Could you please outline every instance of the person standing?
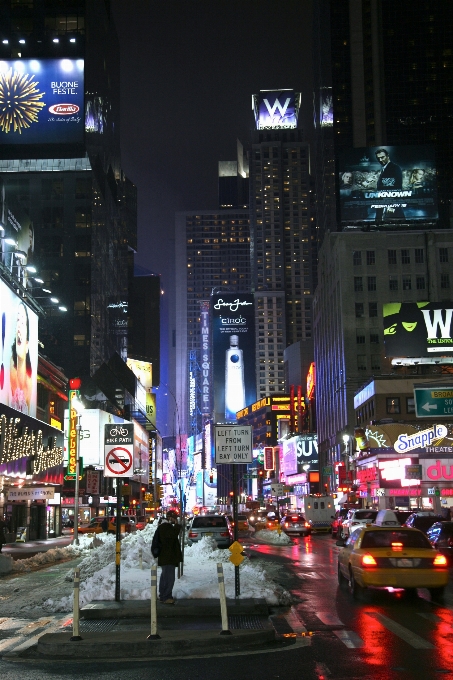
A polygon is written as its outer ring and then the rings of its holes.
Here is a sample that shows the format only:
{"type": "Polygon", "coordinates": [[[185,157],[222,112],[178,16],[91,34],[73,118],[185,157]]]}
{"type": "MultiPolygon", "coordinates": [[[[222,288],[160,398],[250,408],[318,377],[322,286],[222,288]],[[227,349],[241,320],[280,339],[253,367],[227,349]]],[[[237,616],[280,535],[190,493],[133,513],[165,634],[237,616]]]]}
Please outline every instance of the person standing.
{"type": "Polygon", "coordinates": [[[3,519],[0,518],[0,553],[2,552],[3,546],[6,542],[6,532],[8,531],[8,527],[6,523],[3,519]]]}
{"type": "MultiPolygon", "coordinates": [[[[377,191],[397,191],[402,189],[402,168],[390,160],[389,152],[382,147],[375,151],[375,155],[382,168],[377,179],[377,191]]],[[[397,204],[391,202],[386,206],[376,208],[376,222],[381,222],[386,218],[394,218],[404,219],[405,216],[403,208],[397,204]]]]}
{"type": "Polygon", "coordinates": [[[104,517],[101,523],[101,527],[103,532],[107,532],[108,528],[108,524],[109,524],[107,516],[104,516],[104,517]]]}
{"type": "Polygon", "coordinates": [[[178,517],[177,513],[173,510],[169,510],[166,515],[166,519],[162,519],[162,521],[156,530],[156,542],[159,546],[158,565],[162,569],[159,584],[159,600],[164,604],[174,604],[172,592],[175,579],[175,569],[182,560],[182,554],[179,536],[182,527],[177,523],[178,517]]]}

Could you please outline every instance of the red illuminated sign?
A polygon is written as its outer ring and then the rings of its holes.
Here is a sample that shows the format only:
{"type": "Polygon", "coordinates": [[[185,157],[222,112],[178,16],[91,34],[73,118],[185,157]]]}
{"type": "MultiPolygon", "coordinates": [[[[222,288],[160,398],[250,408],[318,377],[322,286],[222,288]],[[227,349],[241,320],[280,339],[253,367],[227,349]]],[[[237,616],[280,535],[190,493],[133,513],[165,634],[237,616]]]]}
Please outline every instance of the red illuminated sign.
{"type": "Polygon", "coordinates": [[[272,447],[264,447],[264,469],[267,470],[273,470],[274,468],[274,451],[272,447]]]}
{"type": "Polygon", "coordinates": [[[316,384],[316,375],[315,362],[311,362],[309,370],[307,374],[307,395],[308,399],[312,399],[316,384]]]}

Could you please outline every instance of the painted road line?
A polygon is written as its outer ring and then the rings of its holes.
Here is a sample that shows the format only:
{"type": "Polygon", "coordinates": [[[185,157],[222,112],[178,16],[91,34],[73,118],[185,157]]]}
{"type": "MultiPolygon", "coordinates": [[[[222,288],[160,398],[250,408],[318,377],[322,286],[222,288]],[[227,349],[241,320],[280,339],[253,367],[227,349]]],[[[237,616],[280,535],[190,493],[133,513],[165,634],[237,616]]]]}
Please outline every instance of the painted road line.
{"type": "Polygon", "coordinates": [[[326,579],[330,578],[326,575],[322,573],[316,572],[299,572],[295,574],[300,578],[305,579],[315,579],[317,580],[322,579],[326,579]]]}
{"type": "Polygon", "coordinates": [[[4,651],[9,649],[12,646],[23,641],[23,636],[19,636],[15,637],[9,638],[0,641],[0,651],[4,651]]]}
{"type": "MultiPolygon", "coordinates": [[[[62,618],[50,625],[45,626],[39,633],[33,636],[24,638],[23,636],[20,642],[16,645],[8,650],[10,652],[15,652],[22,651],[32,646],[37,643],[40,637],[47,633],[54,632],[61,628],[63,620],[62,618]]],[[[50,620],[49,623],[52,623],[50,620]]]]}
{"type": "Polygon", "coordinates": [[[320,619],[323,624],[331,626],[339,626],[343,627],[345,625],[336,615],[329,612],[318,612],[314,614],[320,619]]]}
{"type": "Polygon", "coordinates": [[[25,619],[10,618],[4,618],[0,624],[0,630],[9,630],[14,628],[18,628],[19,626],[25,622],[25,619]]]}
{"type": "Polygon", "coordinates": [[[417,614],[422,617],[429,621],[437,623],[437,622],[441,622],[444,620],[443,619],[434,614],[430,613],[420,613],[418,612],[417,614]]]}
{"type": "Polygon", "coordinates": [[[295,633],[306,633],[307,629],[303,623],[300,619],[296,611],[292,606],[291,611],[283,615],[285,619],[289,625],[295,633]]]}
{"type": "Polygon", "coordinates": [[[419,649],[433,649],[436,647],[426,640],[425,640],[408,629],[402,626],[391,619],[377,612],[366,612],[367,615],[377,620],[384,627],[405,641],[413,647],[419,649]]]}
{"type": "Polygon", "coordinates": [[[361,648],[365,646],[364,641],[360,638],[358,634],[352,631],[342,629],[340,630],[334,630],[333,633],[344,643],[346,647],[351,648],[361,648]]]}
{"type": "Polygon", "coordinates": [[[48,617],[44,619],[40,619],[32,623],[28,624],[22,628],[16,631],[17,634],[27,635],[33,632],[37,629],[45,626],[51,623],[56,619],[53,615],[52,617],[48,617]]]}

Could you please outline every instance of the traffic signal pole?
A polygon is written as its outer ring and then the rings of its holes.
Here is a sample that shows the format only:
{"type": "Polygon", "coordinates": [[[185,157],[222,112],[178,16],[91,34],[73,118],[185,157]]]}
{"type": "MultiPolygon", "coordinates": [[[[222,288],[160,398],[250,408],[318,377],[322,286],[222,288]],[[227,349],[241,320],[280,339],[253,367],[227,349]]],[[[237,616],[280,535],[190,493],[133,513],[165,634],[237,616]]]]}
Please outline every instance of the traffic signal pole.
{"type": "MultiPolygon", "coordinates": [[[[236,464],[232,464],[233,500],[233,519],[234,525],[233,529],[234,541],[236,542],[238,539],[238,503],[237,472],[237,468],[236,464]]],[[[239,566],[235,566],[235,597],[240,597],[240,581],[239,566]]]]}
{"type": "Polygon", "coordinates": [[[115,601],[120,602],[120,575],[121,553],[121,511],[122,489],[122,482],[121,478],[117,478],[117,486],[116,491],[117,495],[116,512],[116,548],[115,571],[115,601]]]}

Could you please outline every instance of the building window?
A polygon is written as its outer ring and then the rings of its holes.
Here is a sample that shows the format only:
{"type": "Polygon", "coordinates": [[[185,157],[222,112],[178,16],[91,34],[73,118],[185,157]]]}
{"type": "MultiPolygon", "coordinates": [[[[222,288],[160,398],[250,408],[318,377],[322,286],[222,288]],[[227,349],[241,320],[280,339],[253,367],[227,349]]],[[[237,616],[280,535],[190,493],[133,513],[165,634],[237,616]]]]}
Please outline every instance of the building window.
{"type": "Polygon", "coordinates": [[[410,251],[407,249],[402,249],[401,252],[401,263],[404,264],[410,264],[410,251]]]}
{"type": "Polygon", "coordinates": [[[424,262],[424,250],[422,249],[415,249],[415,262],[418,264],[423,264],[424,262]]]}
{"type": "Polygon", "coordinates": [[[357,366],[358,370],[362,370],[366,371],[367,369],[366,355],[357,355],[357,366]]]}
{"type": "Polygon", "coordinates": [[[398,278],[395,276],[390,276],[389,279],[389,290],[392,291],[397,291],[398,289],[398,278]]]}
{"type": "Polygon", "coordinates": [[[416,278],[416,289],[419,290],[425,290],[425,277],[423,276],[419,276],[417,277],[416,278]]]}
{"type": "Polygon", "coordinates": [[[387,398],[386,399],[386,410],[387,414],[400,414],[400,398],[396,397],[389,397],[387,398]]]}
{"type": "Polygon", "coordinates": [[[370,302],[369,305],[369,317],[372,318],[376,318],[378,315],[378,311],[377,302],[370,302]]]}
{"type": "Polygon", "coordinates": [[[362,292],[363,290],[363,286],[362,277],[354,277],[354,291],[357,292],[362,292]]]}
{"type": "Polygon", "coordinates": [[[363,335],[358,335],[357,334],[356,339],[357,344],[365,344],[365,336],[363,335]]]}
{"type": "Polygon", "coordinates": [[[353,251],[353,265],[355,266],[360,265],[362,264],[361,255],[361,251],[353,251]]]}
{"type": "Polygon", "coordinates": [[[376,291],[376,277],[374,276],[371,276],[367,277],[367,284],[368,290],[369,292],[376,291]]]}
{"type": "Polygon", "coordinates": [[[380,370],[380,355],[371,355],[371,370],[380,370]]]}
{"type": "Polygon", "coordinates": [[[439,248],[439,259],[440,263],[448,263],[448,249],[446,248],[439,248]]]}
{"type": "Polygon", "coordinates": [[[362,303],[355,303],[355,314],[356,318],[360,318],[364,317],[364,304],[362,303]]]}
{"type": "Polygon", "coordinates": [[[367,251],[366,254],[367,261],[367,265],[374,265],[375,263],[375,251],[367,251]]]}
{"type": "Polygon", "coordinates": [[[441,289],[446,289],[450,287],[449,278],[449,274],[441,274],[441,289]]]}
{"type": "Polygon", "coordinates": [[[403,276],[402,281],[402,286],[403,290],[411,290],[411,276],[403,276]]]}
{"type": "Polygon", "coordinates": [[[393,264],[397,264],[397,251],[392,249],[393,250],[388,250],[388,264],[393,265],[393,264]]]}
{"type": "Polygon", "coordinates": [[[375,333],[370,333],[370,343],[373,344],[379,344],[379,334],[375,333]]]}
{"type": "Polygon", "coordinates": [[[415,414],[415,399],[412,397],[406,397],[406,410],[407,414],[415,414]]]}

